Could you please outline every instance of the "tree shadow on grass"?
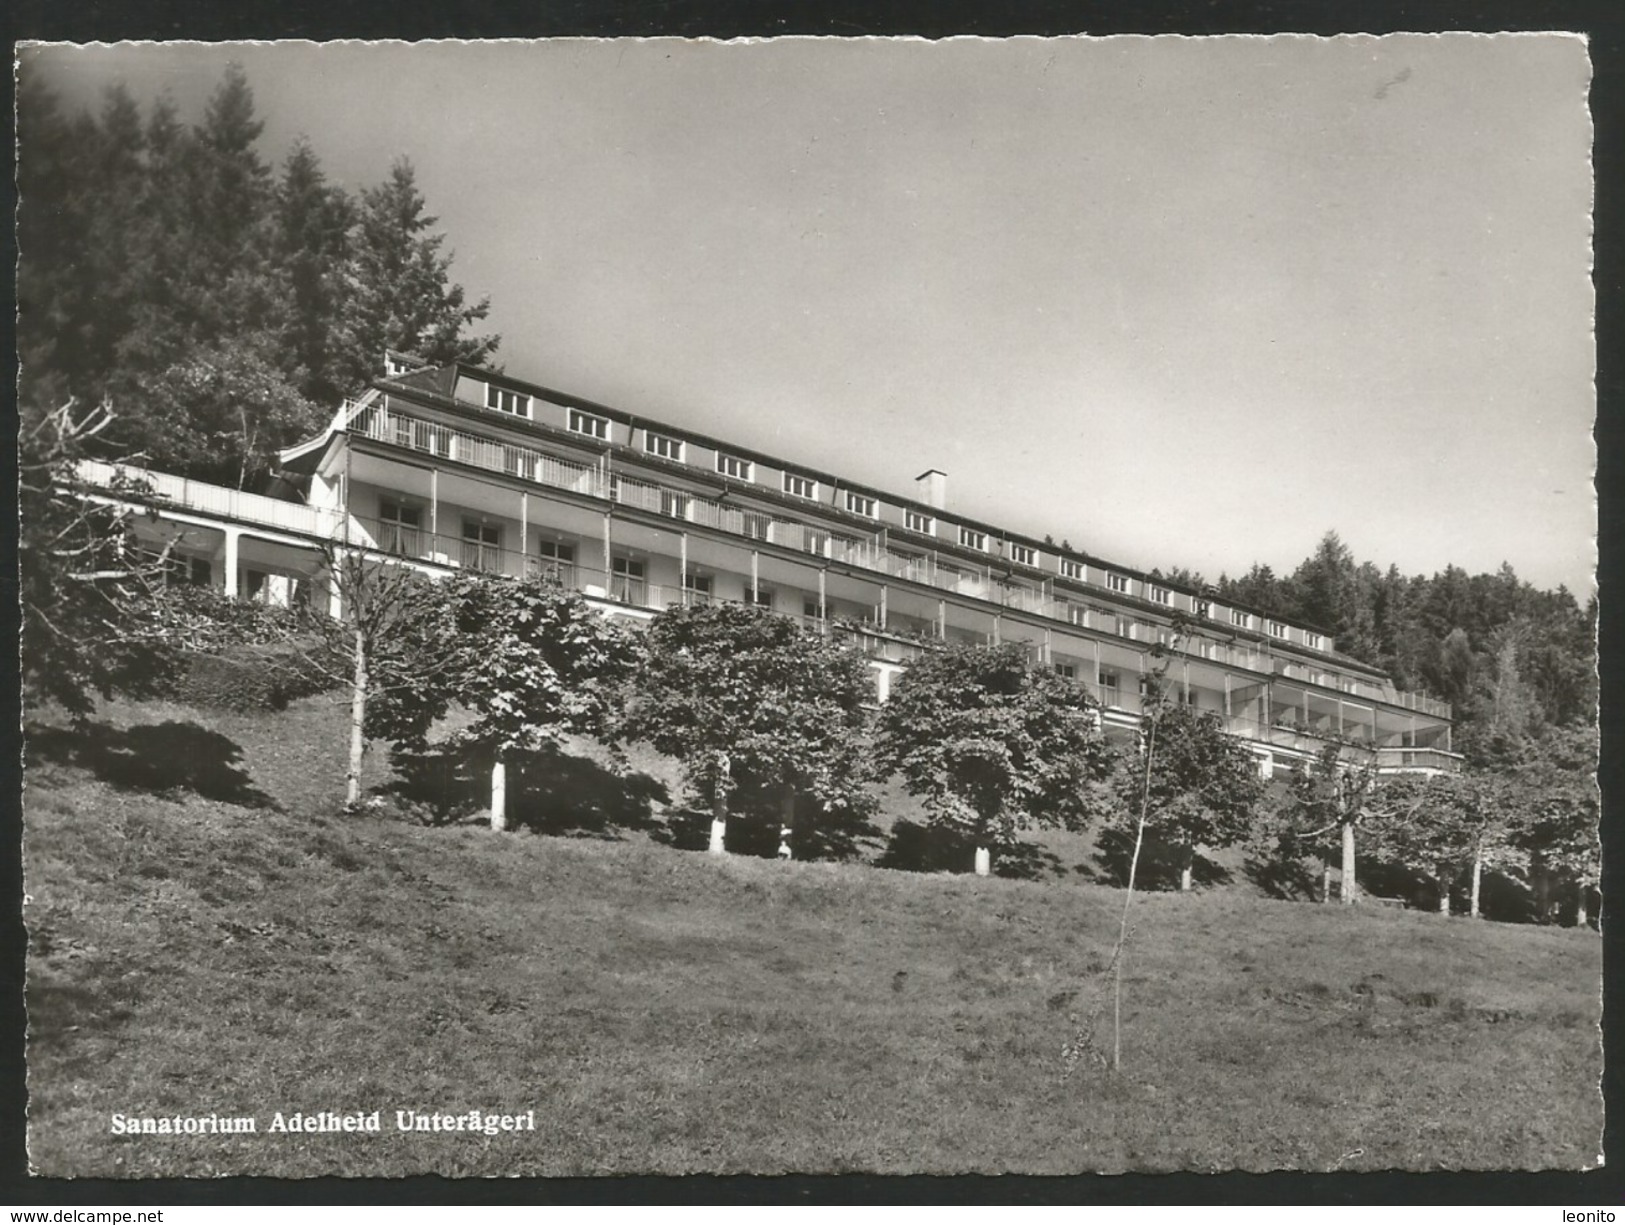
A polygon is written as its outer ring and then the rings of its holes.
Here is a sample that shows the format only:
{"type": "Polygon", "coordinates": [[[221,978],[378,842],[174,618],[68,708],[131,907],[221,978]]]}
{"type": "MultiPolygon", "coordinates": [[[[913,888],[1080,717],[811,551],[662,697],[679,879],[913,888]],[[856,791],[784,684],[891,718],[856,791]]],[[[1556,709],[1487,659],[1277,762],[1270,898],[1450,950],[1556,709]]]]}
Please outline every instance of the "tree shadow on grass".
{"type": "MultiPolygon", "coordinates": [[[[1078,870],[1096,882],[1121,887],[1126,887],[1134,852],[1135,831],[1106,827],[1096,837],[1093,866],[1080,865],[1078,870]]],[[[1135,874],[1135,888],[1151,891],[1178,889],[1180,881],[1181,848],[1164,840],[1148,830],[1143,841],[1135,874]]],[[[1206,858],[1198,850],[1191,865],[1193,887],[1227,886],[1232,880],[1232,874],[1222,866],[1206,858]]]]}
{"type": "MultiPolygon", "coordinates": [[[[845,861],[863,857],[879,842],[881,834],[863,813],[849,810],[823,810],[802,796],[793,824],[790,844],[796,860],[845,861]]],[[[782,815],[776,807],[747,804],[743,808],[729,812],[725,841],[728,853],[761,858],[778,857],[782,815]]],[[[711,811],[684,806],[669,809],[662,824],[650,832],[655,840],[679,850],[704,851],[709,845],[711,811]]]]}
{"type": "Polygon", "coordinates": [[[256,786],[241,765],[242,749],[231,739],[196,723],[173,721],[121,729],[99,721],[68,729],[31,726],[26,747],[42,761],[57,765],[73,765],[90,771],[100,780],[118,789],[165,793],[188,792],[207,799],[253,808],[280,809],[275,800],[256,786]]]}
{"type": "MultiPolygon", "coordinates": [[[[506,809],[509,826],[544,834],[617,839],[626,831],[653,831],[658,825],[651,808],[669,800],[665,784],[644,773],[620,774],[587,757],[551,748],[509,759],[506,774],[506,809]]],[[[490,765],[462,751],[441,749],[412,752],[397,749],[391,757],[397,779],[379,791],[395,800],[398,808],[429,825],[454,824],[490,810],[490,765]]]]}
{"type": "MultiPolygon", "coordinates": [[[[924,873],[967,873],[974,870],[975,839],[959,831],[900,819],[893,825],[890,838],[875,866],[897,870],[924,873]]],[[[992,870],[994,875],[1006,878],[1033,880],[1058,877],[1063,874],[1060,858],[1033,843],[1018,842],[994,848],[992,870]]]]}
{"type": "Polygon", "coordinates": [[[1244,863],[1243,871],[1247,878],[1266,895],[1278,900],[1299,901],[1319,901],[1321,886],[1321,872],[1318,862],[1299,858],[1291,858],[1262,854],[1249,854],[1244,863]]]}

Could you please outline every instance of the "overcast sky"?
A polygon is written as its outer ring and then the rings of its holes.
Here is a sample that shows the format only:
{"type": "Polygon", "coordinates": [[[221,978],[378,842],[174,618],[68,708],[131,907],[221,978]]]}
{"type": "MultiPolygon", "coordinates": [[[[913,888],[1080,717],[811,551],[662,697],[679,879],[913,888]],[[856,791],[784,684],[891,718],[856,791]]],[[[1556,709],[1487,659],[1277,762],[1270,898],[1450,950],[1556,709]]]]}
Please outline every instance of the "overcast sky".
{"type": "Polygon", "coordinates": [[[1135,565],[1238,574],[1256,560],[1289,571],[1334,527],[1359,557],[1414,573],[1512,563],[1523,578],[1589,595],[1595,551],[1588,79],[1586,45],[1572,36],[1451,36],[791,41],[729,44],[650,40],[462,44],[192,45],[29,49],[21,58],[75,104],[122,80],[144,103],[162,89],[194,120],[229,58],[246,66],[274,163],[304,133],[334,180],[358,190],[406,154],[456,256],[454,275],[475,296],[488,294],[507,372],[906,494],[927,466],[947,471],[949,509],[1135,565]]]}

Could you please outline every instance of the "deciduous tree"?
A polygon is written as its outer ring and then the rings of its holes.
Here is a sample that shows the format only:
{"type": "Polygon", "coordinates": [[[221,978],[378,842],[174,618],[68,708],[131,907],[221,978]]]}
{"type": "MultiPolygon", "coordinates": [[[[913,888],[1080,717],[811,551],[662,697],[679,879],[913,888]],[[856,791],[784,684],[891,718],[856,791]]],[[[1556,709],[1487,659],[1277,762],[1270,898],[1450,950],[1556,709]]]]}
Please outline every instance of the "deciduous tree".
{"type": "Polygon", "coordinates": [[[712,811],[710,851],[723,854],[732,793],[743,784],[776,791],[789,802],[805,793],[827,807],[859,802],[869,778],[864,742],[865,705],[874,689],[862,654],[764,611],[731,603],[668,608],[650,623],[622,729],[624,735],[681,760],[689,784],[712,811]]]}
{"type": "Polygon", "coordinates": [[[1265,788],[1255,758],[1240,741],[1226,732],[1221,717],[1210,712],[1200,712],[1182,702],[1169,701],[1158,717],[1156,750],[1148,767],[1139,757],[1125,758],[1115,783],[1121,803],[1117,816],[1133,824],[1144,798],[1148,829],[1180,851],[1180,889],[1189,891],[1196,849],[1200,846],[1215,848],[1232,845],[1248,835],[1265,788]]]}
{"type": "Polygon", "coordinates": [[[1096,788],[1109,776],[1112,757],[1101,732],[1096,707],[1083,689],[1045,668],[1031,667],[1021,644],[996,646],[953,645],[926,653],[898,678],[878,721],[878,754],[882,767],[901,776],[905,788],[922,801],[934,822],[972,837],[977,847],[977,872],[989,871],[992,849],[1013,843],[1018,832],[1033,825],[1079,827],[1104,807],[1096,788]]]}
{"type": "Polygon", "coordinates": [[[430,675],[403,676],[373,708],[370,733],[421,747],[435,721],[455,706],[468,712],[472,721],[457,733],[456,741],[489,761],[492,772],[491,825],[499,831],[506,825],[506,764],[513,754],[534,751],[566,734],[601,734],[607,729],[619,697],[619,687],[634,659],[630,631],[596,613],[580,596],[559,589],[542,578],[516,579],[460,574],[435,585],[432,658],[445,661],[430,675]]]}

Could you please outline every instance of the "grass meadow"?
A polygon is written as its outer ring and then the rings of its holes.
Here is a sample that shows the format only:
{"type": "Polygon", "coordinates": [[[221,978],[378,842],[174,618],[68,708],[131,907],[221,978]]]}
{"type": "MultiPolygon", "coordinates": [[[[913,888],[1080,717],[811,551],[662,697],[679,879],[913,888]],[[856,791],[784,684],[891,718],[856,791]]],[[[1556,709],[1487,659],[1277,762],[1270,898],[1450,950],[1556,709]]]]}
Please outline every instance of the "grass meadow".
{"type": "Polygon", "coordinates": [[[1600,943],[1594,932],[1272,900],[1242,886],[1137,896],[1124,974],[1123,1072],[1111,1077],[1086,1055],[1068,1075],[1061,1048],[1105,1005],[1094,1049],[1110,1050],[1110,1009],[1103,985],[1123,892],[1083,878],[1029,881],[696,854],[650,836],[661,822],[567,837],[341,814],[343,712],[318,699],[277,715],[208,714],[158,705],[109,705],[91,742],[46,724],[31,729],[25,810],[31,1163],[51,1176],[566,1175],[873,1171],[882,1173],[1583,1168],[1600,1152],[1600,943]],[[494,1135],[397,1133],[394,1110],[469,1111],[535,1112],[536,1131],[494,1135]],[[112,1136],[112,1114],[255,1116],[256,1135],[112,1136]],[[268,1133],[277,1111],[382,1111],[379,1135],[268,1133]]]}

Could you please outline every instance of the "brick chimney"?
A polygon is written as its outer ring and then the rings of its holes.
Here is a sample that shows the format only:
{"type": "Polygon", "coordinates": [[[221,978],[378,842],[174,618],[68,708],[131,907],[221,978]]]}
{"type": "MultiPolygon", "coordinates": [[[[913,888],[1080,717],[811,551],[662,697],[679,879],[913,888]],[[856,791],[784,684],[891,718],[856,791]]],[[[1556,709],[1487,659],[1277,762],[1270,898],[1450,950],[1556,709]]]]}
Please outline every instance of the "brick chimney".
{"type": "Polygon", "coordinates": [[[916,477],[918,497],[932,508],[940,510],[945,508],[946,486],[946,474],[936,469],[930,469],[916,477]]]}

